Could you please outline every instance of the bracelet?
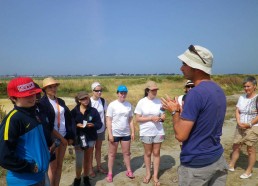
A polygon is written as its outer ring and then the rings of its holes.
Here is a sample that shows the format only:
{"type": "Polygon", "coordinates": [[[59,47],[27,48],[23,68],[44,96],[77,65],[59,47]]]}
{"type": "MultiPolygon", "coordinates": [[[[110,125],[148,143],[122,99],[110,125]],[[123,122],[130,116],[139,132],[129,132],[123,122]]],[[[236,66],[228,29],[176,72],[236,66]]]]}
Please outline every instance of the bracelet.
{"type": "Polygon", "coordinates": [[[252,127],[253,126],[251,122],[248,123],[249,125],[251,129],[252,127]]]}
{"type": "Polygon", "coordinates": [[[179,112],[179,110],[174,110],[176,111],[172,111],[171,114],[173,116],[177,113],[175,112],[179,112]]]}

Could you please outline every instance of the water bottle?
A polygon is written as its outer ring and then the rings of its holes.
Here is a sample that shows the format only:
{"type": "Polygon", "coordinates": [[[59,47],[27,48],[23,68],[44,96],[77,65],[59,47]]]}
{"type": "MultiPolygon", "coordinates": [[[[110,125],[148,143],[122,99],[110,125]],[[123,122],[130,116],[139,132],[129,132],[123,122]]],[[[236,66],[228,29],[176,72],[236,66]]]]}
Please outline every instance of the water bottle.
{"type": "MultiPolygon", "coordinates": [[[[161,106],[159,112],[159,117],[160,117],[165,113],[165,109],[161,106]]],[[[160,122],[164,122],[164,120],[160,118],[160,122]]]]}
{"type": "Polygon", "coordinates": [[[80,136],[81,140],[81,148],[86,148],[88,146],[85,135],[82,135],[80,136]]]}

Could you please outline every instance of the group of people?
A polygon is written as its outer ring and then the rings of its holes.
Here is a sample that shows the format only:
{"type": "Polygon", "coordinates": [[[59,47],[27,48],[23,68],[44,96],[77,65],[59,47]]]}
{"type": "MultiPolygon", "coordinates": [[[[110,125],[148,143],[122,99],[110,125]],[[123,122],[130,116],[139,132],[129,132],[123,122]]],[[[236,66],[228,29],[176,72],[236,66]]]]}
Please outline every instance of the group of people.
{"type": "Polygon", "coordinates": [[[172,120],[175,137],[181,144],[180,165],[178,169],[178,184],[183,186],[192,185],[225,185],[228,171],[235,171],[235,166],[238,159],[242,145],[246,145],[249,159],[247,170],[239,177],[245,179],[252,176],[252,170],[256,160],[255,144],[258,140],[258,97],[255,92],[257,85],[256,79],[252,76],[245,78],[243,84],[246,94],[241,95],[236,106],[236,115],[237,125],[235,134],[231,159],[228,164],[223,155],[224,150],[220,141],[226,110],[226,97],[221,87],[211,80],[211,72],[213,61],[213,55],[209,50],[201,46],[190,45],[188,49],[178,57],[182,63],[181,70],[184,76],[188,80],[185,85],[185,95],[173,98],[169,97],[157,98],[158,86],[154,81],[148,81],[143,91],[143,98],[139,100],[134,110],[130,102],[126,100],[128,89],[125,85],[119,85],[116,90],[117,99],[108,104],[106,100],[101,97],[102,87],[97,81],[91,85],[92,95],[85,91],[78,92],[75,98],[76,106],[70,111],[63,100],[57,97],[57,90],[60,83],[51,77],[44,78],[42,89],[29,77],[20,77],[12,79],[8,84],[7,91],[10,99],[14,105],[14,109],[5,117],[0,127],[0,165],[8,170],[6,178],[8,185],[48,185],[55,186],[60,184],[64,156],[68,145],[74,145],[76,161],[74,185],[80,185],[82,176],[84,185],[91,185],[89,177],[94,177],[95,173],[93,169],[93,157],[94,148],[98,172],[106,174],[106,182],[113,182],[113,167],[119,143],[120,142],[126,169],[125,176],[131,179],[135,178],[130,162],[131,158],[130,146],[135,137],[133,118],[135,114],[135,120],[139,125],[139,134],[144,150],[144,161],[146,172],[142,182],[147,185],[152,178],[155,186],[162,185],[159,181],[160,149],[165,137],[163,123],[168,112],[172,116],[172,120]],[[108,137],[108,171],[101,166],[101,151],[102,143],[105,139],[106,129],[108,137]],[[44,93],[43,97],[40,96],[41,89],[44,93]],[[153,161],[153,171],[150,169],[153,161]]]}

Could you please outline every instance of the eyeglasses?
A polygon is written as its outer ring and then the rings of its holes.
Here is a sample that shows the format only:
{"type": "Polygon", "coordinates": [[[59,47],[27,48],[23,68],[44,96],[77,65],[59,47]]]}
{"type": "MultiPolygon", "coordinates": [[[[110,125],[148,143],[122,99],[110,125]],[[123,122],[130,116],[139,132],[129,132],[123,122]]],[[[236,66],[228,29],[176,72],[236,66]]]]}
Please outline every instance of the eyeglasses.
{"type": "Polygon", "coordinates": [[[193,45],[190,45],[188,48],[190,52],[192,52],[199,56],[201,60],[202,60],[205,65],[206,63],[204,60],[198,53],[193,45]]]}
{"type": "Polygon", "coordinates": [[[102,90],[92,90],[95,92],[102,92],[102,90]]]}

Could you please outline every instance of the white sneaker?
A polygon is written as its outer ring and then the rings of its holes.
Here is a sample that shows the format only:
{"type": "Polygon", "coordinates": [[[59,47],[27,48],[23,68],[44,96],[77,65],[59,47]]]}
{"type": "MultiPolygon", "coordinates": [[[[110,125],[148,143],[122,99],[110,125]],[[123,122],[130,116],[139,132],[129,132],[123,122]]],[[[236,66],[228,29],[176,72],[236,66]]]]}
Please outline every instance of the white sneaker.
{"type": "Polygon", "coordinates": [[[229,168],[228,170],[232,172],[236,171],[235,170],[234,168],[229,168]]]}
{"type": "Polygon", "coordinates": [[[239,177],[242,179],[246,179],[252,176],[252,174],[247,175],[246,173],[243,174],[239,177]]]}

